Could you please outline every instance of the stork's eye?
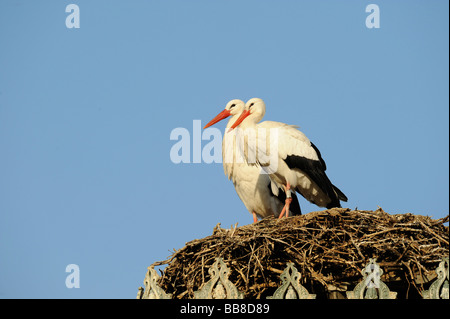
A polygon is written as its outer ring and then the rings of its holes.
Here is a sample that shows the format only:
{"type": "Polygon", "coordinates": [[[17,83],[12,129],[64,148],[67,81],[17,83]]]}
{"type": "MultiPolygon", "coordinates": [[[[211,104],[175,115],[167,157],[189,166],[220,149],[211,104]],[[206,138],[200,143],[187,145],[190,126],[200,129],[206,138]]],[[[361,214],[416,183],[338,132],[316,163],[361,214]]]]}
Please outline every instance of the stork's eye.
{"type": "Polygon", "coordinates": [[[236,104],[232,104],[230,107],[230,109],[236,106],[236,104]]]}
{"type": "Polygon", "coordinates": [[[254,104],[255,103],[251,103],[249,106],[250,109],[254,104]]]}

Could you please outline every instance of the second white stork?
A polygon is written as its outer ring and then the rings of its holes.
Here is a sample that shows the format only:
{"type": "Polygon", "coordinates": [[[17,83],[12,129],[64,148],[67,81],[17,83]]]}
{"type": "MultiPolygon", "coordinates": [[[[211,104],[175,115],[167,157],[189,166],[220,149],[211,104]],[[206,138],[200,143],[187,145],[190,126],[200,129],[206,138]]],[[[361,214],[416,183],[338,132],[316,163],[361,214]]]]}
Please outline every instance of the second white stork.
{"type": "Polygon", "coordinates": [[[258,161],[258,154],[266,154],[268,150],[276,150],[277,162],[276,169],[270,172],[270,178],[278,187],[284,189],[287,196],[284,207],[279,216],[281,218],[289,209],[291,202],[291,189],[298,192],[309,201],[317,206],[329,208],[336,207],[341,207],[340,200],[347,201],[345,194],[332,184],[325,172],[326,165],[317,147],[295,126],[279,122],[269,121],[260,122],[265,114],[265,104],[263,100],[258,98],[252,98],[246,103],[244,111],[229,129],[231,130],[239,126],[241,131],[254,130],[256,137],[256,143],[245,142],[241,145],[246,148],[243,152],[248,157],[253,152],[256,162],[261,165],[258,161]],[[267,144],[270,134],[276,134],[275,145],[271,145],[271,149],[267,148],[267,144]],[[261,135],[266,139],[261,142],[261,135]],[[265,148],[264,151],[257,148],[265,148]],[[271,129],[275,129],[274,133],[271,129]]]}
{"type": "MultiPolygon", "coordinates": [[[[261,174],[261,168],[253,165],[249,165],[244,161],[239,161],[236,146],[235,135],[227,131],[240,116],[244,109],[245,103],[240,100],[236,99],[229,101],[224,110],[208,123],[204,128],[211,126],[216,123],[231,116],[228,122],[222,145],[222,154],[224,171],[228,178],[232,180],[236,191],[239,197],[253,217],[253,221],[256,222],[258,218],[264,218],[270,216],[278,216],[281,209],[283,209],[286,198],[285,191],[273,193],[271,189],[276,189],[276,187],[272,187],[270,177],[266,174],[261,174]]],[[[294,193],[292,204],[289,210],[290,215],[300,215],[301,213],[298,201],[294,193]]]]}

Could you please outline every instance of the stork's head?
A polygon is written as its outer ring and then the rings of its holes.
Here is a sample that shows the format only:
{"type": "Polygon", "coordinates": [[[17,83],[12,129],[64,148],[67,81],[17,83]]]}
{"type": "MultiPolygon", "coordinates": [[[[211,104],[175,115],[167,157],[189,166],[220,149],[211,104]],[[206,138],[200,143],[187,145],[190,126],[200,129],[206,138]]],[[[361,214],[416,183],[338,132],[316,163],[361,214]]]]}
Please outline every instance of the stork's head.
{"type": "Polygon", "coordinates": [[[261,121],[265,114],[265,104],[263,100],[259,98],[251,98],[245,105],[245,106],[244,110],[240,116],[231,127],[230,129],[233,129],[239,125],[247,118],[249,119],[246,121],[251,121],[254,123],[261,121]]]}
{"type": "Polygon", "coordinates": [[[204,129],[215,124],[216,123],[230,116],[233,116],[241,114],[244,109],[245,105],[243,101],[238,99],[234,99],[230,101],[229,101],[226,106],[224,110],[221,112],[215,117],[207,124],[205,125],[204,129]]]}

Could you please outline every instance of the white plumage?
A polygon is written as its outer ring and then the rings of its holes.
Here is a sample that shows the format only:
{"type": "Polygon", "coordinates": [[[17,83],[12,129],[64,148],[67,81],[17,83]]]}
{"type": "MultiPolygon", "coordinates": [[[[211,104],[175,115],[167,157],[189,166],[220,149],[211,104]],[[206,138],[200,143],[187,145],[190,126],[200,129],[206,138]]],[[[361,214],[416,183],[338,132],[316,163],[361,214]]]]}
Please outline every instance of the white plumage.
{"type": "MultiPolygon", "coordinates": [[[[227,124],[222,145],[222,151],[223,165],[225,174],[232,182],[239,197],[253,217],[255,223],[258,218],[264,218],[270,216],[277,216],[283,208],[286,196],[284,192],[279,193],[276,186],[271,186],[271,180],[267,174],[261,174],[261,167],[247,164],[239,155],[234,132],[229,132],[229,129],[239,117],[243,111],[245,105],[243,101],[239,100],[232,100],[225,106],[227,107],[205,126],[206,128],[232,115],[227,124]],[[272,193],[272,189],[276,189],[276,194],[272,193]]],[[[297,198],[294,198],[294,204],[290,211],[292,215],[301,214],[297,198]]]]}
{"type": "MultiPolygon", "coordinates": [[[[245,108],[240,117],[235,121],[230,130],[239,126],[239,130],[236,134],[242,142],[238,144],[244,157],[249,164],[256,163],[270,171],[270,179],[275,183],[277,187],[285,190],[288,198],[292,189],[298,192],[309,201],[321,207],[340,207],[340,200],[347,201],[347,197],[336,187],[332,184],[325,173],[326,165],[317,147],[295,126],[279,122],[267,121],[257,124],[265,115],[265,103],[260,98],[253,98],[246,103],[245,108]],[[256,158],[255,162],[248,160],[256,158]]],[[[289,209],[290,200],[286,200],[285,208],[289,209]]],[[[277,193],[275,187],[272,192],[277,193]]]]}

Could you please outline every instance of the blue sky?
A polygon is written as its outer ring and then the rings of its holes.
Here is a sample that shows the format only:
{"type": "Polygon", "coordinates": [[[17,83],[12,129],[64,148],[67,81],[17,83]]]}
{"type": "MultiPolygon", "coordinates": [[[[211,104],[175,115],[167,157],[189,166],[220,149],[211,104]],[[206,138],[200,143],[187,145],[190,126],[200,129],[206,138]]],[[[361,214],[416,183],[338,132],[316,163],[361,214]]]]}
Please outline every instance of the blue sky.
{"type": "MultiPolygon", "coordinates": [[[[193,139],[193,120],[201,120],[204,125],[232,99],[264,98],[267,106],[266,119],[297,125],[320,149],[328,167],[328,177],[350,198],[345,207],[374,210],[379,206],[391,213],[414,213],[440,218],[449,213],[449,36],[448,1],[80,1],[20,1],[2,0],[0,4],[0,298],[134,298],[150,263],[165,259],[188,241],[210,235],[218,222],[224,227],[252,223],[252,218],[238,198],[220,163],[172,163],[169,150],[176,142],[168,138],[175,128],[187,128],[193,139]],[[80,29],[67,29],[65,8],[72,2],[80,7],[80,29]],[[365,8],[372,2],[380,7],[380,29],[367,29],[365,8]],[[68,289],[65,284],[68,264],[77,264],[80,270],[80,288],[68,289]]],[[[300,198],[304,213],[320,209],[300,198]]],[[[223,131],[225,122],[215,126],[223,131]]]]}

